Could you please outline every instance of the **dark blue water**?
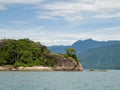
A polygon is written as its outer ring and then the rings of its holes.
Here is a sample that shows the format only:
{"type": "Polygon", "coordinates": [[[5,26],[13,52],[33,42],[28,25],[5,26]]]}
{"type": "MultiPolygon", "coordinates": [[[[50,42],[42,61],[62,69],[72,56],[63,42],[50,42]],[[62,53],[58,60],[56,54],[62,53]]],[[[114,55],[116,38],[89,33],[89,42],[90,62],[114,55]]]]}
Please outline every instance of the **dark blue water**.
{"type": "Polygon", "coordinates": [[[0,72],[0,90],[120,90],[120,70],[109,70],[111,71],[103,72],[69,72],[0,72]]]}

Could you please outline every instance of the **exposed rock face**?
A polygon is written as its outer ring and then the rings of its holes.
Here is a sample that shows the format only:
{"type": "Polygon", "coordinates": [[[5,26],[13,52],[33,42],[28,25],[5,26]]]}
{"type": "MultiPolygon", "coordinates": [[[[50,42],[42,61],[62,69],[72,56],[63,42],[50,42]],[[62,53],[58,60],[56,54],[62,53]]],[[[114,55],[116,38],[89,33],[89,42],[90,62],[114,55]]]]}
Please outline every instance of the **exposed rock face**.
{"type": "Polygon", "coordinates": [[[82,71],[83,69],[82,65],[81,64],[76,62],[74,59],[69,59],[58,55],[54,55],[48,54],[47,53],[46,58],[52,59],[50,60],[54,60],[55,64],[55,67],[54,65],[53,70],[58,71],[82,71]]]}

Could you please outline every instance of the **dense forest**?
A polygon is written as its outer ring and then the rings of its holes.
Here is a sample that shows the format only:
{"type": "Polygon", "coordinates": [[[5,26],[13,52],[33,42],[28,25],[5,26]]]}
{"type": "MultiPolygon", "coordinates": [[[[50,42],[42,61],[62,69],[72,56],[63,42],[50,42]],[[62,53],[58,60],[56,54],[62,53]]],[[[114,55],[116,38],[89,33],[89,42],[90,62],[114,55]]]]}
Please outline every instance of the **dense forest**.
{"type": "Polygon", "coordinates": [[[40,66],[38,65],[45,66],[50,66],[50,67],[54,66],[55,62],[49,58],[46,58],[46,55],[49,54],[53,55],[53,56],[57,55],[56,56],[60,55],[59,56],[67,58],[72,58],[78,62],[79,62],[79,61],[76,56],[76,51],[72,48],[66,49],[66,54],[58,54],[50,52],[50,50],[45,46],[41,44],[39,43],[41,42],[34,42],[28,39],[21,39],[17,40],[11,39],[2,39],[4,40],[0,40],[0,66],[5,65],[14,65],[15,67],[24,66],[40,66]]]}
{"type": "Polygon", "coordinates": [[[80,58],[81,58],[81,62],[83,66],[84,67],[88,69],[90,68],[101,69],[119,69],[120,71],[120,44],[114,44],[116,45],[102,47],[88,50],[84,52],[78,54],[77,56],[80,58]]]}

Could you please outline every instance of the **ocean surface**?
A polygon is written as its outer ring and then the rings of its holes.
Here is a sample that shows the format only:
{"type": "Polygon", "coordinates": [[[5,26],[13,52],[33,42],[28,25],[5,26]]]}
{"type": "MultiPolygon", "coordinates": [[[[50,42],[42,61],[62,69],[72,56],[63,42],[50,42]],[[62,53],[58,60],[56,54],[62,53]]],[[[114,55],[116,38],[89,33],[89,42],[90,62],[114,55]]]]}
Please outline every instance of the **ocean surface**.
{"type": "Polygon", "coordinates": [[[45,72],[24,72],[16,71],[12,72],[8,71],[1,71],[0,74],[0,90],[120,90],[120,70],[109,70],[106,72],[91,72],[87,71],[79,72],[45,72]]]}

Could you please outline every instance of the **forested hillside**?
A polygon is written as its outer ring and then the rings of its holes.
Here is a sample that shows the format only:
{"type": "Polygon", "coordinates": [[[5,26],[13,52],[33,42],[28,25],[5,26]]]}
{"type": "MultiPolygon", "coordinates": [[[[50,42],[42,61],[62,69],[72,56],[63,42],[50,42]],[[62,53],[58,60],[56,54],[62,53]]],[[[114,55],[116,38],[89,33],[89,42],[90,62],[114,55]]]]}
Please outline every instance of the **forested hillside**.
{"type": "Polygon", "coordinates": [[[82,64],[84,68],[88,68],[101,69],[120,69],[120,45],[118,44],[119,45],[115,44],[117,45],[108,46],[94,49],[89,50],[78,54],[77,56],[79,57],[82,64]]]}
{"type": "Polygon", "coordinates": [[[28,66],[39,65],[48,66],[50,65],[51,66],[52,64],[53,63],[49,60],[45,58],[44,59],[44,55],[50,52],[47,48],[47,47],[44,46],[39,43],[36,43],[28,39],[22,39],[16,40],[8,39],[4,39],[0,41],[0,65],[7,65],[22,66],[28,66]]]}
{"type": "MultiPolygon", "coordinates": [[[[46,46],[42,45],[38,42],[34,42],[28,39],[21,39],[17,40],[9,39],[4,39],[0,41],[0,66],[6,66],[10,65],[15,67],[20,67],[20,66],[24,67],[39,66],[43,66],[52,67],[54,71],[55,70],[75,70],[79,71],[83,70],[82,66],[79,62],[78,58],[77,58],[75,49],[71,48],[66,49],[66,53],[65,54],[55,53],[50,52],[50,51],[46,46]]],[[[14,69],[17,70],[16,68],[14,69]]]]}

